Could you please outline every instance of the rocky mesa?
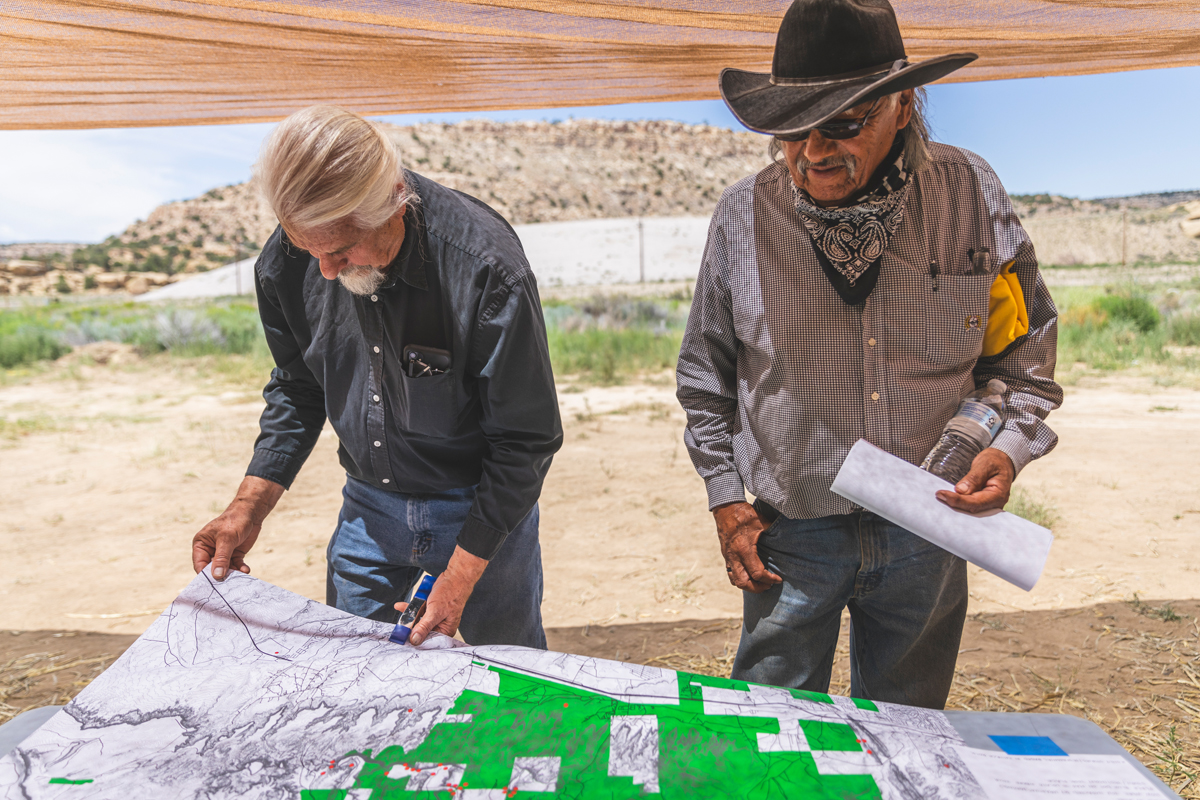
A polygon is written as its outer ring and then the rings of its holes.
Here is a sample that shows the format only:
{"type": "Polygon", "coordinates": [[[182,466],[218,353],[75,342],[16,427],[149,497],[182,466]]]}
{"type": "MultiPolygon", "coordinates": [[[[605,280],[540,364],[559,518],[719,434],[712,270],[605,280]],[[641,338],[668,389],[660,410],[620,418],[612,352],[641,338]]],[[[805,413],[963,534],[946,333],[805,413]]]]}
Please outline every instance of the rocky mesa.
{"type": "MultiPolygon", "coordinates": [[[[767,137],[710,126],[658,121],[473,122],[389,127],[409,169],[484,200],[514,224],[634,216],[709,216],[724,188],[768,165],[767,137]]],[[[249,183],[213,188],[198,198],[164,204],[103,243],[80,245],[0,245],[0,294],[136,293],[255,254],[277,223],[249,183]]],[[[1081,200],[1051,195],[1013,196],[1014,207],[1031,235],[1043,264],[1200,263],[1200,192],[1177,192],[1126,198],[1081,200]]]]}

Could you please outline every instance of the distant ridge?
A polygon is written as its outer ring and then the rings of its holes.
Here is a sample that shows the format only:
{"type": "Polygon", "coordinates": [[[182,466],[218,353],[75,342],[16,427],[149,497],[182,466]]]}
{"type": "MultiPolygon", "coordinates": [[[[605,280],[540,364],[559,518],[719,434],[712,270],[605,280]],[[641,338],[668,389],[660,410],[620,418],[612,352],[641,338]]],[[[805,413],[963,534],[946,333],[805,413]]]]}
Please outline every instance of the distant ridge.
{"type": "MultiPolygon", "coordinates": [[[[482,199],[514,224],[606,218],[710,216],[724,188],[768,165],[766,136],[711,126],[658,121],[497,122],[478,120],[452,124],[427,124],[389,128],[408,169],[482,199]]],[[[247,182],[213,189],[198,197],[162,205],[118,235],[98,244],[40,243],[0,245],[0,293],[43,294],[66,291],[128,291],[163,283],[161,276],[201,272],[252,255],[264,244],[277,222],[247,182]],[[4,276],[3,263],[26,256],[45,262],[46,274],[32,277],[4,276]],[[159,273],[130,284],[134,273],[159,273]]],[[[1049,194],[1015,195],[1012,202],[1045,265],[1135,263],[1200,262],[1200,242],[1181,232],[1182,204],[1200,199],[1199,190],[1085,200],[1049,194]]]]}
{"type": "MultiPolygon", "coordinates": [[[[640,122],[571,120],[557,123],[468,121],[456,124],[425,124],[407,127],[388,126],[408,169],[484,200],[514,224],[632,216],[709,216],[724,187],[768,164],[765,137],[711,126],[652,121],[640,122]]],[[[273,215],[247,183],[214,188],[198,198],[164,204],[114,238],[77,252],[74,258],[110,270],[196,272],[229,262],[259,249],[276,225],[273,215]]]]}

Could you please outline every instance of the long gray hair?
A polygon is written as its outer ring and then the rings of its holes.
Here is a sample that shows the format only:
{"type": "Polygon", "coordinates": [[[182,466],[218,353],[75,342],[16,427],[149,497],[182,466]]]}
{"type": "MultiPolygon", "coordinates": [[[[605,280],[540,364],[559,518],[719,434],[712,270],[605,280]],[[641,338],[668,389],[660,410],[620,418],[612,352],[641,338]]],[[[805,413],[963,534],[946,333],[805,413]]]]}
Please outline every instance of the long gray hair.
{"type": "MultiPolygon", "coordinates": [[[[904,160],[906,169],[910,175],[919,172],[929,160],[928,145],[931,136],[926,119],[927,92],[922,86],[914,90],[913,108],[909,122],[902,131],[905,135],[904,160]]],[[[768,155],[773,160],[779,160],[783,153],[782,146],[779,139],[772,137],[768,146],[768,155]]],[[[899,93],[887,96],[894,102],[898,101],[899,93]]]]}
{"type": "Polygon", "coordinates": [[[254,170],[255,183],[288,233],[317,229],[347,218],[366,230],[376,230],[407,204],[420,201],[414,190],[406,185],[398,150],[381,125],[334,106],[318,105],[296,112],[281,122],[266,141],[254,170]]]}

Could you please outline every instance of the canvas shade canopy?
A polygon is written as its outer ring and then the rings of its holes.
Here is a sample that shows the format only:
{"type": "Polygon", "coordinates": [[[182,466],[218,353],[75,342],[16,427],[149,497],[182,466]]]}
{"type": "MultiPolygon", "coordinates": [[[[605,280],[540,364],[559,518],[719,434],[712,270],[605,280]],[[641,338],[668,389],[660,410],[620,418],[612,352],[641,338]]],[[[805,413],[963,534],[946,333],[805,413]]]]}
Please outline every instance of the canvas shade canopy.
{"type": "MultiPolygon", "coordinates": [[[[718,71],[727,66],[769,72],[775,34],[788,1],[633,0],[369,0],[265,2],[233,0],[0,0],[0,129],[69,128],[221,123],[275,120],[310,104],[332,102],[366,115],[565,106],[716,98],[718,71]]],[[[893,0],[911,59],[971,50],[982,58],[949,78],[955,82],[1200,65],[1200,2],[1189,0],[893,0]]]]}

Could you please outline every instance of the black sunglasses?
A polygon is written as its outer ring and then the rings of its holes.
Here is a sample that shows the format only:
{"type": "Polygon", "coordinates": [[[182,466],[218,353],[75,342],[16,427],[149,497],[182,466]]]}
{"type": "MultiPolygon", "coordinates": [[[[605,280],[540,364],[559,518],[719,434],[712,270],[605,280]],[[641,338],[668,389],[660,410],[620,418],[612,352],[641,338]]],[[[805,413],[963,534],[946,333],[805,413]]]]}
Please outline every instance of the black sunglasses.
{"type": "Polygon", "coordinates": [[[841,140],[853,138],[859,135],[865,127],[882,99],[882,97],[876,100],[860,120],[841,120],[828,122],[809,130],[794,134],[776,135],[777,140],[788,142],[796,142],[805,141],[813,130],[819,131],[824,138],[835,140],[841,140]]]}

